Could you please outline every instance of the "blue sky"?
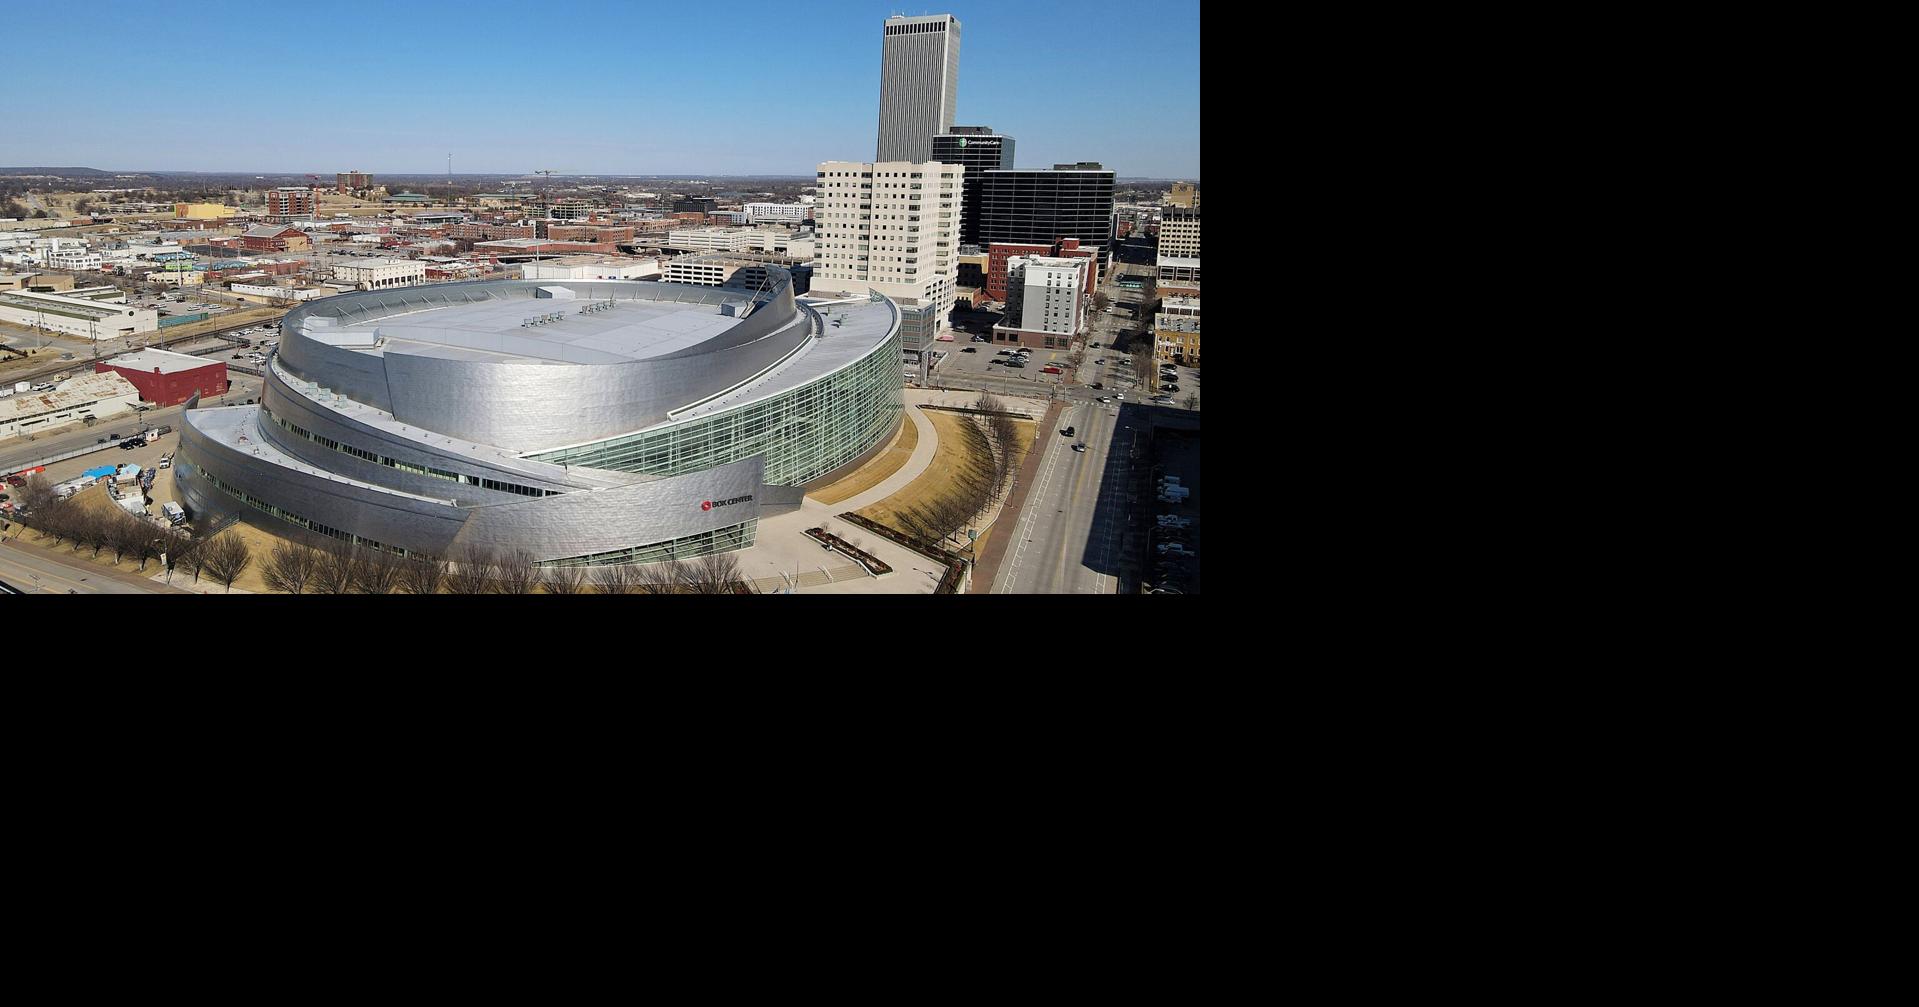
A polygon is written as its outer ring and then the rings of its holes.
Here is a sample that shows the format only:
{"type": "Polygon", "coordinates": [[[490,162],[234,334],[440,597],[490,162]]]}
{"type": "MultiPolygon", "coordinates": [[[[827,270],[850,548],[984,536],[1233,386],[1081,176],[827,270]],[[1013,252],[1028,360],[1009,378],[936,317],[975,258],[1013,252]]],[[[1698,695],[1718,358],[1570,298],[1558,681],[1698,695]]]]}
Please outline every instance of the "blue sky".
{"type": "Polygon", "coordinates": [[[8,62],[18,98],[0,132],[0,165],[81,166],[129,170],[441,173],[451,152],[455,172],[809,174],[822,159],[863,160],[875,153],[882,22],[890,14],[952,13],[962,22],[957,124],[991,126],[1016,138],[1019,168],[1095,159],[1124,176],[1197,179],[1199,171],[1199,3],[1192,0],[974,0],[923,8],[841,0],[696,4],[577,0],[375,3],[335,0],[317,6],[154,3],[107,0],[72,9],[55,4],[18,4],[7,15],[8,62]]]}

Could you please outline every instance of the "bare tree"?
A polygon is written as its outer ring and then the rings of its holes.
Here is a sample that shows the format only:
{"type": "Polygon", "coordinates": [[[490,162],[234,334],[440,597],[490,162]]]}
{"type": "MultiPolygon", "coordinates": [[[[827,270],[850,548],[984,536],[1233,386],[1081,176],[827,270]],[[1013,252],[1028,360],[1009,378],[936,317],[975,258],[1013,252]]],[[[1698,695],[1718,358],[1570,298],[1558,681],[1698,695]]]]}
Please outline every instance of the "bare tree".
{"type": "Polygon", "coordinates": [[[715,594],[734,594],[744,582],[737,554],[729,551],[708,553],[694,563],[702,589],[698,593],[715,594]]]}
{"type": "Polygon", "coordinates": [[[269,589],[298,596],[314,577],[321,560],[319,552],[302,543],[280,542],[273,547],[263,564],[261,573],[263,581],[269,589]]]}
{"type": "Polygon", "coordinates": [[[1184,407],[1190,410],[1198,410],[1199,406],[1199,397],[1196,392],[1189,392],[1182,401],[1184,407]]]}
{"type": "Polygon", "coordinates": [[[230,592],[231,586],[252,563],[251,548],[237,534],[225,533],[208,543],[205,549],[204,565],[209,573],[230,592]]]}
{"type": "Polygon", "coordinates": [[[144,522],[121,513],[110,516],[108,523],[109,533],[112,539],[116,565],[131,555],[139,555],[142,543],[150,540],[151,530],[144,522]]]}
{"type": "Polygon", "coordinates": [[[36,474],[26,480],[26,486],[19,490],[18,510],[36,512],[56,506],[61,502],[51,483],[42,475],[36,474]]]}
{"type": "Polygon", "coordinates": [[[356,590],[364,594],[381,595],[392,593],[401,580],[405,566],[403,559],[396,553],[383,549],[365,549],[355,567],[353,582],[356,590]]]}
{"type": "Polygon", "coordinates": [[[166,545],[166,540],[160,528],[139,520],[129,520],[129,543],[127,551],[139,560],[139,572],[144,572],[148,561],[157,558],[166,545]]]}
{"type": "Polygon", "coordinates": [[[532,554],[522,549],[515,549],[502,554],[497,563],[497,589],[500,593],[518,595],[531,594],[538,581],[538,565],[532,554]]]}
{"type": "Polygon", "coordinates": [[[202,571],[206,566],[210,537],[196,536],[179,538],[177,549],[170,554],[169,558],[175,568],[184,570],[192,575],[197,585],[202,571]]]}
{"type": "Polygon", "coordinates": [[[77,552],[82,548],[90,549],[93,558],[97,559],[102,549],[111,543],[112,534],[107,515],[96,511],[76,509],[71,535],[73,548],[77,552]]]}
{"type": "Polygon", "coordinates": [[[647,564],[641,567],[639,573],[640,594],[661,595],[678,593],[689,578],[684,562],[676,558],[665,561],[647,564]]]}
{"type": "Polygon", "coordinates": [[[560,595],[580,594],[587,574],[584,567],[575,566],[550,566],[541,568],[539,579],[546,593],[560,595]]]}
{"type": "Polygon", "coordinates": [[[329,538],[321,546],[311,582],[316,594],[346,594],[351,592],[361,560],[360,547],[355,543],[346,540],[329,538]]]}
{"type": "Polygon", "coordinates": [[[1155,372],[1151,333],[1142,332],[1134,339],[1131,350],[1133,369],[1141,387],[1149,386],[1155,372]]]}
{"type": "Polygon", "coordinates": [[[622,564],[599,566],[592,569],[591,579],[599,594],[632,594],[638,585],[637,571],[633,566],[622,564]]]}
{"type": "Polygon", "coordinates": [[[437,593],[448,576],[448,565],[445,558],[436,554],[414,552],[407,556],[401,576],[401,585],[409,593],[417,595],[431,595],[437,593]]]}
{"type": "Polygon", "coordinates": [[[496,561],[491,550],[477,547],[466,547],[456,556],[453,564],[446,576],[446,589],[454,594],[484,594],[492,592],[495,586],[496,561]]]}

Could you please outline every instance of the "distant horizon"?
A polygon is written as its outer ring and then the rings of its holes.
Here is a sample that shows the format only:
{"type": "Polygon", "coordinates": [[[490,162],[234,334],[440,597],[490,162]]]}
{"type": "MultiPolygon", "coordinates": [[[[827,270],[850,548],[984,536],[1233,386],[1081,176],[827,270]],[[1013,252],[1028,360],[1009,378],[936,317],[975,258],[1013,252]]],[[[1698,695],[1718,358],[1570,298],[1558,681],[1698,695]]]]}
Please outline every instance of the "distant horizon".
{"type": "MultiPolygon", "coordinates": [[[[380,178],[446,180],[446,174],[390,172],[376,170],[350,169],[325,172],[236,169],[209,170],[100,168],[84,165],[0,167],[0,177],[25,177],[37,173],[70,169],[100,172],[104,175],[137,175],[160,176],[199,175],[227,176],[250,175],[257,177],[291,177],[322,176],[319,185],[330,186],[335,183],[329,176],[355,171],[372,177],[377,185],[380,178]]],[[[816,172],[785,174],[764,173],[749,174],[698,172],[654,173],[553,173],[551,178],[587,179],[728,179],[811,180],[816,178],[816,172]]],[[[481,172],[455,172],[451,177],[456,180],[464,178],[548,178],[535,173],[481,172]]],[[[1198,177],[1116,176],[1116,181],[1188,181],[1198,184],[1198,177]]]]}
{"type": "MultiPolygon", "coordinates": [[[[16,108],[0,141],[0,163],[74,165],[141,160],[179,165],[167,174],[302,174],[285,164],[295,156],[338,165],[322,175],[385,162],[393,175],[442,175],[450,152],[455,174],[515,176],[549,168],[562,175],[788,177],[831,160],[870,161],[876,149],[884,22],[894,6],[846,0],[813,9],[753,0],[717,12],[680,5],[640,10],[612,0],[547,0],[534,15],[547,31],[635,47],[604,60],[499,44],[494,30],[524,21],[526,8],[499,0],[430,0],[401,9],[362,0],[335,0],[319,18],[237,17],[183,18],[167,5],[101,0],[79,11],[37,4],[8,15],[10,33],[25,41],[8,64],[20,80],[59,80],[59,98],[16,108]],[[211,61],[194,65],[193,93],[239,100],[226,115],[155,98],[154,59],[171,53],[207,53],[211,61]],[[664,170],[660,165],[706,165],[706,171],[664,170]]],[[[955,125],[984,125],[1017,139],[1018,169],[1096,160],[1127,178],[1193,180],[1200,170],[1200,14],[1197,0],[1085,0],[1030,5],[1019,0],[964,0],[944,8],[962,23],[955,125]]]]}

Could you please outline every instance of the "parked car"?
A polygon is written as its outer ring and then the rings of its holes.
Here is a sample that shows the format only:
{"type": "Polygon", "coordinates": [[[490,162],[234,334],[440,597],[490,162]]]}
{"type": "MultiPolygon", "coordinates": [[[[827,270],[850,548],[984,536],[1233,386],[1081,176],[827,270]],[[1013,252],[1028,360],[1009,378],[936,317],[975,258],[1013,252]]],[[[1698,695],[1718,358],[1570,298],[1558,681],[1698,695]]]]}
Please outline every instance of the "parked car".
{"type": "Polygon", "coordinates": [[[996,356],[1012,356],[1014,351],[1009,349],[1001,349],[996,352],[996,356]]]}
{"type": "Polygon", "coordinates": [[[161,425],[155,432],[156,435],[164,435],[172,432],[173,428],[169,425],[161,425]]]}
{"type": "Polygon", "coordinates": [[[959,350],[963,353],[976,353],[978,348],[969,346],[959,350]]]}
{"type": "Polygon", "coordinates": [[[1058,374],[1062,373],[1061,369],[1056,366],[1048,366],[1042,368],[1042,373],[1049,374],[1058,374]]]}
{"type": "Polygon", "coordinates": [[[95,442],[99,444],[104,444],[109,443],[109,439],[106,437],[101,437],[95,442]]]}
{"type": "Polygon", "coordinates": [[[1106,396],[1099,396],[1095,401],[1102,404],[1110,403],[1112,399],[1106,396]]]}
{"type": "Polygon", "coordinates": [[[118,440],[122,437],[117,433],[109,434],[109,440],[118,440]]]}
{"type": "Polygon", "coordinates": [[[26,484],[25,479],[18,475],[8,475],[6,479],[7,484],[16,488],[23,488],[26,484]]]}

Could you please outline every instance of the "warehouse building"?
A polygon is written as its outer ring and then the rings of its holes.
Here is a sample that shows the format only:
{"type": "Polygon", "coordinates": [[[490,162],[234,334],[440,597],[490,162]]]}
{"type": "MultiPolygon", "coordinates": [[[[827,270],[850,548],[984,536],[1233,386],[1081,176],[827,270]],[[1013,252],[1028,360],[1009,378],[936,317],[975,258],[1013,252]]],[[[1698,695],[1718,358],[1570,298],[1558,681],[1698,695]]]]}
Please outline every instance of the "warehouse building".
{"type": "Polygon", "coordinates": [[[87,298],[20,290],[0,292],[0,320],[27,327],[36,327],[97,340],[111,339],[159,329],[157,310],[96,301],[87,298]]]}
{"type": "Polygon", "coordinates": [[[223,394],[228,386],[227,367],[223,361],[181,354],[159,349],[147,349],[94,364],[97,373],[118,373],[138,390],[140,398],[157,406],[165,407],[185,402],[196,393],[211,396],[223,394]]]}
{"type": "Polygon", "coordinates": [[[138,389],[118,373],[85,375],[65,382],[51,392],[11,394],[0,398],[0,439],[39,433],[92,418],[104,419],[132,412],[139,395],[138,389]]]}

